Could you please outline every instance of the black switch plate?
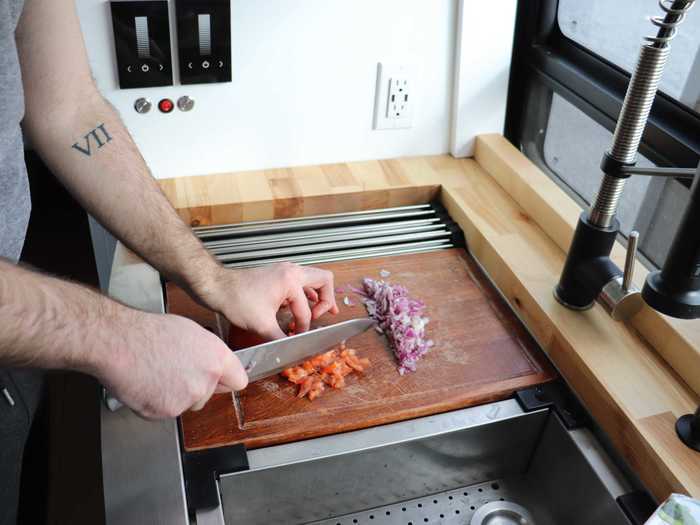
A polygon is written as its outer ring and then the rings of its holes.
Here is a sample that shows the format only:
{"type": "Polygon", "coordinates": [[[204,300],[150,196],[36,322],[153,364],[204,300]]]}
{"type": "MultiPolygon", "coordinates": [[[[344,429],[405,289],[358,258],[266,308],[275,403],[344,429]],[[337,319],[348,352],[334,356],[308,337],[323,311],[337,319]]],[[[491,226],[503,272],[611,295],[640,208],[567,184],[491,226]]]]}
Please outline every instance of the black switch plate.
{"type": "Polygon", "coordinates": [[[176,0],[176,9],[179,55],[180,80],[182,84],[229,82],[231,78],[231,53],[230,0],[176,0]]]}
{"type": "Polygon", "coordinates": [[[121,89],[172,85],[172,66],[168,10],[168,2],[164,0],[140,0],[136,1],[114,0],[110,2],[118,69],[119,84],[121,89]]]}

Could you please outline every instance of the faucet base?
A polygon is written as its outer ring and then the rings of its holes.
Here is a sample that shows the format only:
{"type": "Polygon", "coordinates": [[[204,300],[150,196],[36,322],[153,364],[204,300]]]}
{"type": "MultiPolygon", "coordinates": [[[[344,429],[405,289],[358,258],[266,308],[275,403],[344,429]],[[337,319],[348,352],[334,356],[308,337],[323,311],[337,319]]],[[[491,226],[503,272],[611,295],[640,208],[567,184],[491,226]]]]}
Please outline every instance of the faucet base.
{"type": "Polygon", "coordinates": [[[694,414],[688,414],[680,417],[676,423],[676,431],[679,437],[688,447],[700,452],[700,410],[694,414]]]}
{"type": "Polygon", "coordinates": [[[648,274],[646,280],[643,290],[643,296],[646,303],[656,310],[664,314],[677,318],[690,320],[700,318],[700,290],[683,289],[668,283],[663,277],[663,271],[656,271],[648,274]]]}
{"type": "Polygon", "coordinates": [[[580,306],[574,305],[567,302],[559,295],[559,287],[555,287],[552,291],[555,299],[562,305],[569,309],[579,311],[584,311],[592,308],[595,303],[595,300],[586,305],[580,306]]]}
{"type": "Polygon", "coordinates": [[[555,291],[555,296],[560,303],[569,308],[579,310],[584,310],[591,307],[605,285],[617,277],[622,275],[622,271],[610,260],[610,254],[619,230],[619,222],[615,218],[609,227],[601,227],[592,223],[587,213],[583,212],[580,216],[561,276],[555,291]]]}

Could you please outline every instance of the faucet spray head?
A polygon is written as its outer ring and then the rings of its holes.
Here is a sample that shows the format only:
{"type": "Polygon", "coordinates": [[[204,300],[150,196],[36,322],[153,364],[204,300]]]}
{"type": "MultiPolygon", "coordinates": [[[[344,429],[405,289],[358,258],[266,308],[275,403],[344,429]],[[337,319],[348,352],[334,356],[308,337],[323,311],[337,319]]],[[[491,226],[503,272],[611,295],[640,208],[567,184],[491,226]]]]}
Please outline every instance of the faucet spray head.
{"type": "Polygon", "coordinates": [[[690,199],[662,269],[648,274],[642,293],[644,300],[653,308],[667,315],[684,319],[695,319],[700,318],[700,226],[700,166],[699,164],[690,193],[690,199]]]}

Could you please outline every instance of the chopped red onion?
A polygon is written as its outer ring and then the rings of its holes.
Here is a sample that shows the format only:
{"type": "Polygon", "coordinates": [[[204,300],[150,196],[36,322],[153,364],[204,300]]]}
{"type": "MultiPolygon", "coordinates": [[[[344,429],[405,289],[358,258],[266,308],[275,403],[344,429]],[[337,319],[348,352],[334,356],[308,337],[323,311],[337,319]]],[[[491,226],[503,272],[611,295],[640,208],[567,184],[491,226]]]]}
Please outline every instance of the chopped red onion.
{"type": "Polygon", "coordinates": [[[363,301],[370,316],[378,321],[378,326],[388,337],[399,363],[399,373],[402,375],[410,371],[415,371],[417,361],[434,345],[433,340],[425,340],[425,327],[430,320],[423,315],[426,305],[421,301],[409,297],[408,292],[403,286],[388,283],[384,281],[365,278],[363,282],[364,291],[349,287],[354,291],[364,297],[363,301]]]}

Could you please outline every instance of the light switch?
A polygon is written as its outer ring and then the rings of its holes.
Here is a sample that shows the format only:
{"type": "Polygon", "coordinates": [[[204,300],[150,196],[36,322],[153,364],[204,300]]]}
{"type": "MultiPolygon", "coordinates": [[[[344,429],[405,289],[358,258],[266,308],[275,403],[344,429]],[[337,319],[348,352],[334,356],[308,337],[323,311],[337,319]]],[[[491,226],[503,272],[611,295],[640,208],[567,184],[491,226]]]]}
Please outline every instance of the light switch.
{"type": "Polygon", "coordinates": [[[225,82],[231,81],[231,53],[230,0],[176,0],[176,8],[180,70],[180,79],[182,84],[225,82]]]}
{"type": "Polygon", "coordinates": [[[119,83],[121,89],[172,85],[172,67],[168,12],[168,4],[166,0],[140,0],[136,1],[114,0],[110,2],[116,54],[119,83]]]}

